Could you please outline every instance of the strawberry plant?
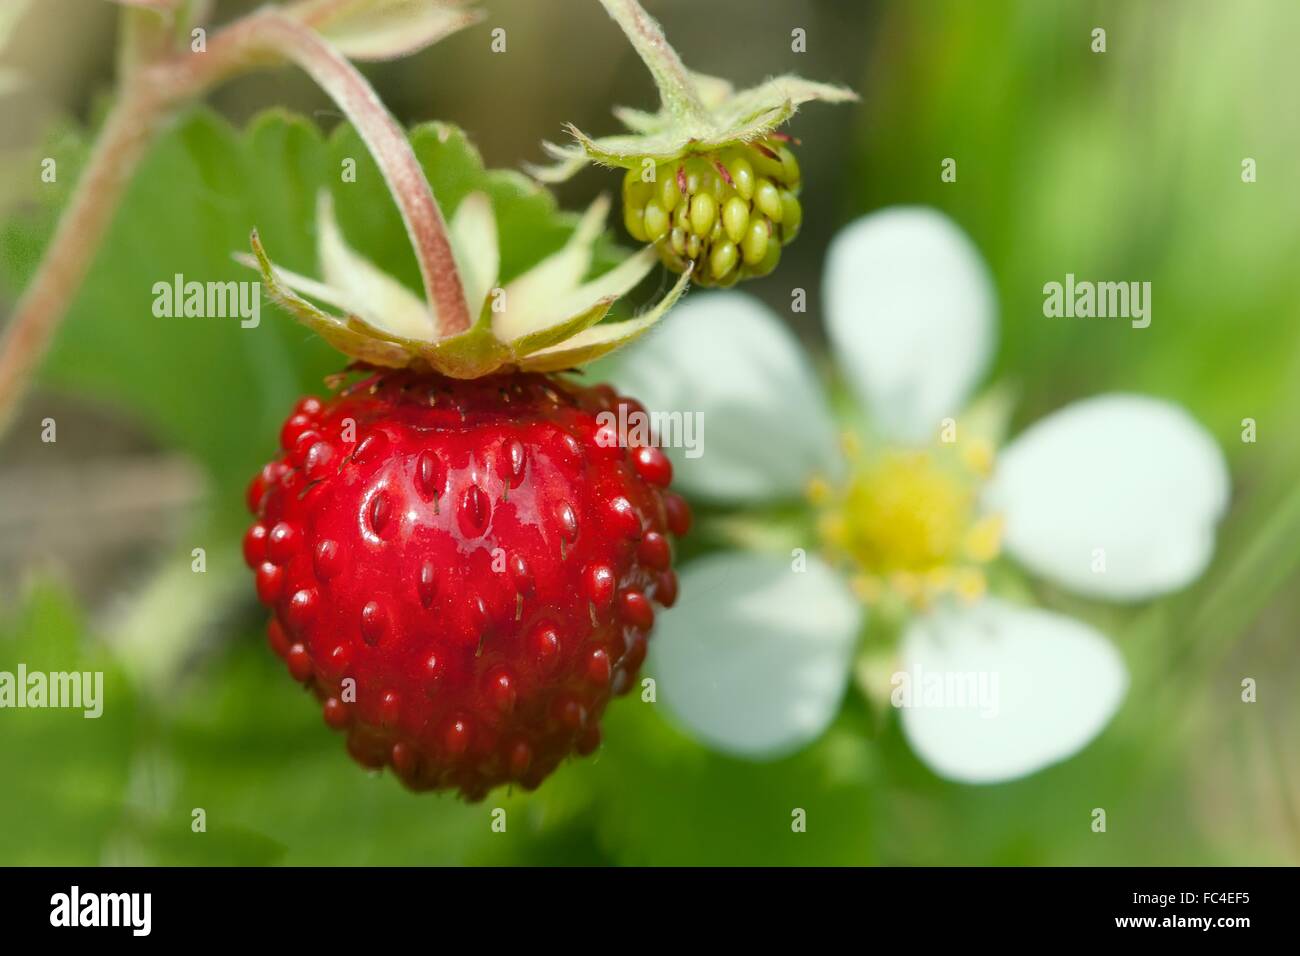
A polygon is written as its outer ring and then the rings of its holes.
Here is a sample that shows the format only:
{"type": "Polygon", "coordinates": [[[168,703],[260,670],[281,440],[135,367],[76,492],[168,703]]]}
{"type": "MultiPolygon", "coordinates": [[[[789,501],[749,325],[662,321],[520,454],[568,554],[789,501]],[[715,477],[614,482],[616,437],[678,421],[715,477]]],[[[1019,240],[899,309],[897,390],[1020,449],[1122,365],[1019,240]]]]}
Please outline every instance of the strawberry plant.
{"type": "MultiPolygon", "coordinates": [[[[222,80],[273,61],[297,63],[337,101],[368,154],[367,180],[385,185],[410,246],[386,252],[384,268],[350,243],[341,224],[361,209],[352,181],[331,185],[321,166],[287,198],[264,190],[265,172],[226,183],[247,210],[251,251],[232,258],[259,272],[269,298],[345,355],[345,371],[326,378],[334,394],[301,397],[280,429],[280,452],[254,476],[245,496],[255,521],[242,540],[259,599],[273,611],[268,640],[291,674],[320,698],[324,721],[346,734],[350,753],[366,767],[389,767],[412,789],[453,789],[475,800],[502,782],[535,787],[571,752],[590,753],[600,741],[599,719],[610,698],[634,687],[656,612],[677,600],[672,541],[688,530],[691,512],[668,490],[672,468],[658,447],[611,432],[602,415],[643,411],[633,398],[571,380],[565,374],[640,337],[672,307],[693,277],[711,283],[772,269],[777,246],[798,231],[798,166],[777,126],[803,98],[847,96],[789,78],[737,99],[714,81],[708,101],[716,133],[697,157],[675,147],[656,156],[691,235],[689,250],[654,219],[664,192],[642,202],[640,183],[625,198],[624,218],[642,250],[621,254],[602,236],[609,205],[600,199],[579,218],[561,213],[542,188],[513,173],[485,171],[458,130],[436,126],[423,158],[349,61],[401,56],[475,20],[462,3],[309,2],[255,12],[220,29],[202,51],[184,51],[180,41],[198,8],[170,4],[126,11],[130,72],[86,165],[8,331],[0,388],[15,394],[69,303],[86,299],[77,285],[95,262],[117,201],[135,200],[129,177],[159,132],[158,120],[222,80]],[[660,300],[630,317],[608,318],[661,260],[681,275],[660,300]],[[314,219],[314,264],[297,250],[314,219]],[[274,261],[267,247],[289,249],[292,268],[274,261]]],[[[297,121],[269,118],[255,123],[240,151],[302,149],[320,156],[320,143],[297,121]]],[[[203,443],[197,407],[181,427],[221,475],[230,471],[231,449],[203,443]]],[[[642,52],[648,20],[635,3],[605,4],[642,52]]],[[[181,134],[207,136],[202,151],[233,146],[220,126],[201,120],[181,134]]],[[[175,339],[123,362],[168,361],[175,339]]],[[[217,216],[205,231],[217,242],[239,219],[217,216]]],[[[156,417],[157,397],[143,392],[124,396],[156,417]]]]}

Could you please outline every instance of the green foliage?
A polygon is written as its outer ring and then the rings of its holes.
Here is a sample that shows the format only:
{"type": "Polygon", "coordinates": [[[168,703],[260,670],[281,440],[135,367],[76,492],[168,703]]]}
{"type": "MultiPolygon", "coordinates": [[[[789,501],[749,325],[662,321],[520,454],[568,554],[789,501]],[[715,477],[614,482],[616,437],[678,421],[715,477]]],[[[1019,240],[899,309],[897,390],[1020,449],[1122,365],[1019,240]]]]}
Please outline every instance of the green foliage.
{"type": "Polygon", "coordinates": [[[590,804],[585,811],[603,850],[617,863],[643,865],[799,865],[814,861],[829,865],[871,863],[875,857],[869,754],[859,736],[833,733],[808,750],[782,761],[758,763],[725,757],[689,739],[668,722],[660,705],[641,701],[635,691],[626,700],[614,702],[603,724],[607,741],[594,761],[576,762],[542,788],[534,799],[556,813],[582,799],[590,804]]]}
{"type": "Polygon", "coordinates": [[[981,5],[945,0],[909,30],[894,30],[888,69],[909,79],[869,102],[857,157],[843,183],[856,196],[845,217],[893,203],[927,203],[947,211],[968,231],[993,269],[1002,305],[997,371],[1023,383],[1020,425],[1071,399],[1107,389],[1141,390],[1175,399],[1190,408],[1220,440],[1231,458],[1258,459],[1258,450],[1238,440],[1242,417],[1276,420],[1294,371],[1300,274],[1292,265],[1300,254],[1300,196],[1282,158],[1294,151],[1300,131],[1286,102],[1262,91],[1291,88],[1296,80],[1295,60],[1274,32],[1300,28],[1300,8],[1255,2],[1238,8],[1197,2],[1184,9],[1108,3],[1039,4],[1006,0],[981,5]],[[1042,286],[1071,272],[1083,278],[1151,281],[1154,309],[1151,327],[1136,331],[1123,322],[1044,319],[1042,286]],[[1258,162],[1258,181],[1242,182],[1242,161],[1249,156],[1258,162]],[[1108,51],[1093,53],[1091,31],[1107,27],[1108,51]],[[956,160],[956,182],[940,180],[943,158],[956,160]]]}
{"type": "Polygon", "coordinates": [[[100,849],[123,820],[137,729],[135,698],[111,656],[101,648],[88,647],[82,642],[83,624],[69,597],[55,588],[43,587],[34,590],[23,609],[0,620],[0,671],[15,676],[22,664],[28,674],[58,672],[103,672],[101,717],[87,718],[83,709],[0,709],[0,765],[3,769],[3,783],[0,787],[0,816],[7,824],[0,828],[0,859],[11,865],[86,865],[100,862],[100,849]]]}

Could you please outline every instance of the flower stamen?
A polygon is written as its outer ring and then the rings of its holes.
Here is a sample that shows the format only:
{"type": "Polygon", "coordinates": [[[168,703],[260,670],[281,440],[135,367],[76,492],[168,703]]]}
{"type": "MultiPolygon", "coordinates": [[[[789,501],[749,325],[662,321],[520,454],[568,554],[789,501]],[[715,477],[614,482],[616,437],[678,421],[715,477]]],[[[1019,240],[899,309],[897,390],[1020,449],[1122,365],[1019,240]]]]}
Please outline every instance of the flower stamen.
{"type": "Polygon", "coordinates": [[[1004,522],[1000,515],[979,513],[977,495],[979,475],[992,470],[992,448],[986,444],[974,453],[980,469],[970,468],[966,448],[959,453],[942,446],[920,449],[889,448],[871,455],[863,452],[855,436],[845,433],[843,444],[852,472],[844,486],[834,489],[824,477],[814,478],[808,485],[809,500],[822,511],[818,524],[824,545],[831,556],[856,567],[852,580],[855,593],[866,603],[875,604],[889,595],[914,608],[928,606],[947,594],[969,602],[980,599],[988,588],[983,566],[999,555],[1004,522]]]}

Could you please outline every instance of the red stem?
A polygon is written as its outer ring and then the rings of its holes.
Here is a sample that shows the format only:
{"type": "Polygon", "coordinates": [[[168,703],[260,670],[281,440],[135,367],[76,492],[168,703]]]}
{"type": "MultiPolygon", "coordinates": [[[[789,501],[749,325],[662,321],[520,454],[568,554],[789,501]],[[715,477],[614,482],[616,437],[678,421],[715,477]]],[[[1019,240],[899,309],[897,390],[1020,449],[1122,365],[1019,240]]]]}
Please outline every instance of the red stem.
{"type": "Polygon", "coordinates": [[[433,306],[437,337],[444,337],[469,329],[470,315],[448,236],[447,228],[428,182],[406,136],[367,81],[341,54],[315,33],[289,17],[268,12],[262,34],[275,51],[290,58],[309,74],[336,102],[353,123],[375,159],[398,206],[419,263],[428,302],[433,306]]]}
{"type": "Polygon", "coordinates": [[[418,259],[428,300],[435,310],[439,336],[446,336],[469,328],[470,319],[443,218],[406,137],[365,79],[336,50],[309,29],[277,9],[264,8],[230,24],[210,38],[206,54],[183,52],[138,69],[127,78],[33,278],[19,298],[0,342],[0,430],[8,423],[27,384],[48,349],[54,333],[85,278],[136,168],[173,110],[235,74],[251,68],[291,60],[311,75],[341,105],[371,150],[399,207],[418,259]]]}

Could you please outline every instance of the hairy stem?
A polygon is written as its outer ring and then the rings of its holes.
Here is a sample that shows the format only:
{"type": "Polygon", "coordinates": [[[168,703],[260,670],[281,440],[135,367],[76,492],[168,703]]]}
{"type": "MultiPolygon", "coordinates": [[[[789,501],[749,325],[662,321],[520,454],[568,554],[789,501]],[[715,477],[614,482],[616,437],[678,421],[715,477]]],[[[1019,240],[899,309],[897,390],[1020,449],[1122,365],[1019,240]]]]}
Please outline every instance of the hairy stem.
{"type": "Polygon", "coordinates": [[[0,343],[0,430],[9,423],[25,388],[45,354],[58,325],[81,286],[135,170],[173,111],[235,75],[257,67],[293,62],[310,74],[336,101],[357,128],[377,162],[396,201],[413,244],[440,335],[445,336],[469,328],[470,318],[443,218],[407,138],[379,100],[370,84],[327,42],[284,11],[266,7],[230,24],[212,37],[203,53],[184,51],[138,65],[123,82],[120,94],[104,125],[81,178],[34,275],[17,302],[0,343]]]}
{"type": "Polygon", "coordinates": [[[384,106],[371,86],[349,62],[316,34],[289,17],[268,14],[264,38],[274,50],[290,58],[308,73],[336,102],[356,128],[375,159],[398,206],[418,260],[428,301],[434,310],[435,332],[442,338],[469,329],[471,318],[448,236],[447,227],[428,182],[404,132],[384,106]]]}
{"type": "Polygon", "coordinates": [[[693,80],[676,52],[667,41],[661,27],[641,6],[637,0],[600,0],[606,10],[621,28],[651,73],[658,88],[663,105],[679,119],[692,120],[702,125],[707,125],[708,115],[700,100],[693,80]]]}
{"type": "Polygon", "coordinates": [[[55,329],[84,278],[138,162],[151,144],[157,129],[161,103],[146,89],[136,88],[124,93],[108,118],[68,208],[64,211],[38,270],[18,300],[0,345],[0,429],[7,425],[25,387],[45,353],[55,329]]]}

